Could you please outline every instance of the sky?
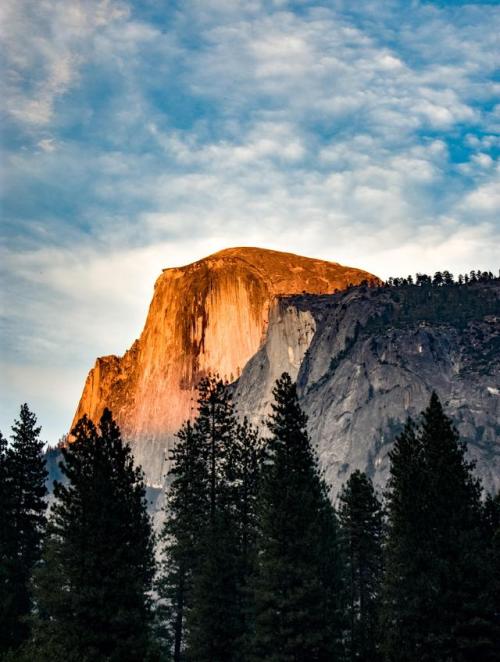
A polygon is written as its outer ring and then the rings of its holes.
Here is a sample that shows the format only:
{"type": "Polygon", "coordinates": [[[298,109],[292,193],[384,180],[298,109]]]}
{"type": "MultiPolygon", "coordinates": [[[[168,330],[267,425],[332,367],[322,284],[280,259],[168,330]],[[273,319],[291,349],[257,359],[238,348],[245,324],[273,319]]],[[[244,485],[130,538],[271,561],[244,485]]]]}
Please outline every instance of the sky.
{"type": "Polygon", "coordinates": [[[155,280],[163,267],[183,265],[225,247],[252,245],[289,251],[364,268],[382,277],[448,268],[455,273],[477,268],[498,271],[500,238],[500,3],[388,0],[327,1],[193,0],[3,0],[1,4],[2,62],[1,66],[2,130],[0,275],[1,279],[0,428],[6,435],[21,403],[27,401],[43,425],[42,437],[53,444],[68,429],[88,372],[98,355],[122,354],[141,332],[155,280]]]}

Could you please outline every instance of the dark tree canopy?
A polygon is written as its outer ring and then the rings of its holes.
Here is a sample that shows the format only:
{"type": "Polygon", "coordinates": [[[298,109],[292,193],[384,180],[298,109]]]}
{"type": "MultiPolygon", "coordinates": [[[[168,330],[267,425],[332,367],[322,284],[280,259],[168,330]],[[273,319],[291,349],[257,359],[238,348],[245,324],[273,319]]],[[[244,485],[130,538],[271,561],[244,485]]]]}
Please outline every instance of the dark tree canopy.
{"type": "Polygon", "coordinates": [[[123,443],[119,430],[109,410],[104,410],[97,429],[88,418],[82,417],[72,432],[74,440],[62,449],[63,459],[61,466],[66,481],[54,483],[55,502],[44,552],[44,565],[36,576],[36,589],[39,608],[35,638],[32,644],[40,660],[96,660],[131,661],[147,659],[149,653],[151,609],[148,595],[153,575],[153,541],[149,516],[146,511],[145,489],[141,470],[134,467],[129,445],[123,443]]]}
{"type": "Polygon", "coordinates": [[[1,565],[0,576],[2,583],[0,653],[9,649],[16,649],[29,635],[28,619],[32,606],[32,598],[30,582],[32,573],[40,558],[42,540],[45,527],[46,492],[45,481],[47,476],[43,454],[44,442],[40,440],[40,431],[35,414],[31,412],[27,404],[23,404],[20,409],[19,419],[15,421],[12,428],[11,445],[7,447],[5,439],[0,440],[1,503],[0,546],[1,565]]]}
{"type": "Polygon", "coordinates": [[[380,591],[383,575],[382,558],[383,524],[382,506],[368,477],[357,469],[344,486],[339,497],[339,514],[346,561],[346,576],[347,606],[348,617],[347,622],[348,635],[346,643],[347,647],[348,659],[363,662],[374,662],[380,658],[379,641],[379,612],[380,591]]]}
{"type": "Polygon", "coordinates": [[[417,424],[409,420],[403,432],[397,439],[391,455],[391,468],[387,494],[389,529],[386,550],[385,599],[385,655],[390,662],[444,662],[448,660],[488,660],[491,652],[491,637],[488,632],[491,615],[478,599],[485,584],[483,554],[481,550],[481,516],[480,487],[472,474],[472,465],[466,460],[466,450],[450,420],[444,413],[437,395],[433,393],[429,404],[417,424]]]}
{"type": "Polygon", "coordinates": [[[232,484],[230,472],[231,456],[231,447],[236,436],[237,423],[230,393],[223,381],[214,376],[209,376],[199,383],[198,414],[193,426],[198,445],[201,451],[204,470],[204,476],[198,487],[204,500],[204,519],[198,532],[197,562],[193,572],[192,591],[192,605],[187,614],[187,645],[189,657],[200,662],[223,661],[234,659],[238,630],[236,546],[235,532],[232,523],[232,484]]]}
{"type": "Polygon", "coordinates": [[[328,660],[335,659],[340,638],[339,613],[341,594],[340,578],[342,573],[338,541],[337,519],[328,497],[306,429],[306,418],[299,405],[295,385],[285,372],[277,382],[273,392],[274,400],[268,426],[272,436],[268,439],[257,512],[259,529],[257,571],[255,582],[255,632],[253,654],[255,660],[267,660],[275,662],[328,660]]]}
{"type": "Polygon", "coordinates": [[[169,476],[171,483],[167,497],[166,522],[163,530],[164,560],[159,586],[167,629],[167,644],[175,661],[183,659],[219,662],[242,659],[242,650],[246,646],[248,627],[248,576],[251,571],[255,538],[255,498],[258,480],[259,448],[258,435],[246,421],[241,424],[237,422],[229,390],[220,378],[209,376],[199,384],[198,413],[193,423],[185,423],[178,435],[178,443],[171,453],[172,467],[169,476]]]}
{"type": "Polygon", "coordinates": [[[202,448],[190,422],[187,422],[177,434],[177,443],[170,453],[172,467],[169,473],[170,484],[166,497],[166,517],[161,536],[163,561],[157,586],[161,601],[158,613],[159,620],[163,625],[164,646],[171,651],[173,662],[179,662],[182,658],[186,644],[185,626],[187,613],[192,604],[192,589],[193,575],[199,562],[199,534],[206,521],[208,487],[202,448]]]}

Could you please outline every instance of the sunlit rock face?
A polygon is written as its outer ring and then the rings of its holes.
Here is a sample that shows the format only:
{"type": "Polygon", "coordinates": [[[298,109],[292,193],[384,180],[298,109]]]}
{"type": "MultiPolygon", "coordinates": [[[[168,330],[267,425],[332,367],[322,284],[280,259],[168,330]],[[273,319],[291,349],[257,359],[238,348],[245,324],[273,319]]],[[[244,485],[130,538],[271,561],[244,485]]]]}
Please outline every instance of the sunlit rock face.
{"type": "Polygon", "coordinates": [[[285,315],[286,323],[279,326],[280,331],[294,338],[276,338],[273,351],[279,359],[273,362],[277,368],[289,363],[297,372],[315,330],[315,321],[310,313],[291,310],[287,314],[280,306],[280,297],[305,293],[325,294],[344,289],[350,284],[378,280],[367,272],[335,263],[257,248],[235,248],[222,251],[185,267],[165,269],[157,281],[143,332],[123,357],[109,356],[98,358],[86,381],[73,423],[85,413],[96,422],[106,406],[111,409],[121,428],[123,436],[131,443],[136,460],[143,465],[149,483],[160,483],[164,475],[166,452],[182,422],[192,416],[197,382],[208,372],[216,373],[231,382],[238,378],[249,361],[259,350],[267,336],[269,321],[285,315]]]}

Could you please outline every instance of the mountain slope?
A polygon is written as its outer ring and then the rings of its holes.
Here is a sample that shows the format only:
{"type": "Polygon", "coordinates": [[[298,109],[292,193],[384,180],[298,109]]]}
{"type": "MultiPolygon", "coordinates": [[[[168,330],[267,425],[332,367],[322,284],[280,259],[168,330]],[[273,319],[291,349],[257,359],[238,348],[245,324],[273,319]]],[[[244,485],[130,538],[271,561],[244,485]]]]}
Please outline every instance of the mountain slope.
{"type": "Polygon", "coordinates": [[[364,271],[321,260],[256,248],[232,248],[217,253],[185,267],[165,269],[156,282],[153,297],[142,334],[123,357],[109,356],[99,358],[88,376],[74,419],[73,424],[84,414],[97,421],[105,406],[111,409],[121,428],[124,437],[131,442],[137,462],[142,463],[149,483],[160,483],[165,472],[164,463],[167,448],[173,442],[173,434],[192,413],[196,384],[202,376],[209,372],[217,373],[230,381],[236,380],[249,360],[259,349],[266,335],[266,331],[279,297],[304,293],[320,294],[333,292],[366,280],[376,282],[376,278],[364,271]]]}
{"type": "Polygon", "coordinates": [[[384,287],[348,286],[366,281],[380,286],[380,281],[366,272],[323,261],[254,248],[236,248],[222,251],[185,267],[165,270],[157,281],[145,326],[140,338],[123,357],[109,356],[98,359],[88,377],[74,420],[86,413],[95,421],[105,406],[111,408],[144,471],[150,485],[161,485],[168,466],[164,458],[181,423],[194,413],[197,381],[208,372],[217,373],[232,383],[238,410],[258,425],[269,411],[273,384],[284,370],[297,380],[300,401],[309,417],[309,430],[334,495],[354,468],[370,472],[378,485],[384,485],[388,470],[388,452],[407,415],[415,415],[427,405],[431,392],[436,389],[449,415],[454,418],[487,489],[500,488],[500,280],[465,285],[384,287]]]}
{"type": "Polygon", "coordinates": [[[334,495],[353,469],[367,470],[382,487],[388,474],[388,455],[394,436],[401,428],[407,415],[415,416],[427,405],[432,390],[436,390],[448,413],[455,421],[487,489],[500,488],[500,285],[499,280],[465,286],[382,288],[359,287],[331,296],[301,296],[282,299],[275,313],[263,346],[247,365],[234,389],[240,412],[258,423],[269,410],[273,380],[285,369],[297,379],[301,403],[309,417],[309,430],[334,495]]]}

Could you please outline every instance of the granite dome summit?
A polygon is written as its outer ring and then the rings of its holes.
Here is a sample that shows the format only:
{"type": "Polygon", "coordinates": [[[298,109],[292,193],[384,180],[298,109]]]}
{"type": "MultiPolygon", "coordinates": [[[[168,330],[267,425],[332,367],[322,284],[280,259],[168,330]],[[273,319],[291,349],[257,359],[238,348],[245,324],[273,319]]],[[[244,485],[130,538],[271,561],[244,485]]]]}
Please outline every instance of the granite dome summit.
{"type": "Polygon", "coordinates": [[[499,357],[500,283],[498,279],[444,287],[347,287],[369,281],[381,283],[375,276],[360,270],[325,261],[257,248],[230,248],[180,268],[165,269],[158,278],[143,331],[123,357],[109,356],[98,358],[87,379],[74,421],[84,414],[96,421],[105,406],[111,409],[144,472],[150,486],[161,486],[169,467],[168,451],[182,422],[194,414],[198,380],[209,371],[231,381],[238,413],[259,426],[270,409],[274,381],[285,370],[297,381],[299,400],[309,420],[309,432],[322,468],[334,495],[353,469],[366,470],[380,488],[387,480],[388,454],[395,436],[408,415],[414,416],[426,406],[432,391],[436,391],[465,441],[486,489],[497,489],[500,463],[498,424],[500,414],[499,381],[499,357]]]}
{"type": "Polygon", "coordinates": [[[165,269],[157,280],[145,325],[140,337],[122,357],[112,355],[98,358],[87,378],[73,423],[86,413],[92,420],[97,420],[105,406],[110,408],[121,428],[124,437],[132,443],[136,460],[142,464],[149,482],[159,482],[162,476],[165,451],[182,422],[191,416],[196,386],[200,378],[209,372],[217,373],[229,381],[237,379],[250,359],[264,343],[269,319],[279,297],[300,294],[328,294],[365,281],[379,281],[376,277],[362,270],[327,261],[259,248],[228,248],[184,267],[165,269]]]}

